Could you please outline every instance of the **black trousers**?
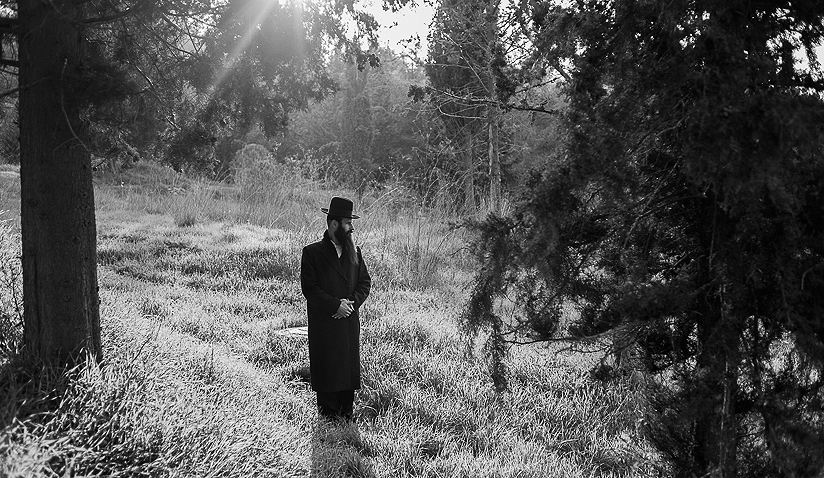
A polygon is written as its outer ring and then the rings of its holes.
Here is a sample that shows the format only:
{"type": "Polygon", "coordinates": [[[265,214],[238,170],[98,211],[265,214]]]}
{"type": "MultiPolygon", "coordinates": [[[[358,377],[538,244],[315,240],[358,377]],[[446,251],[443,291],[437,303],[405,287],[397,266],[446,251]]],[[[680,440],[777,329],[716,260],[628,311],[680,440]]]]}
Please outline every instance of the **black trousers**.
{"type": "Polygon", "coordinates": [[[317,405],[319,414],[327,418],[339,418],[352,419],[354,400],[354,390],[345,390],[336,392],[317,392],[317,405]]]}

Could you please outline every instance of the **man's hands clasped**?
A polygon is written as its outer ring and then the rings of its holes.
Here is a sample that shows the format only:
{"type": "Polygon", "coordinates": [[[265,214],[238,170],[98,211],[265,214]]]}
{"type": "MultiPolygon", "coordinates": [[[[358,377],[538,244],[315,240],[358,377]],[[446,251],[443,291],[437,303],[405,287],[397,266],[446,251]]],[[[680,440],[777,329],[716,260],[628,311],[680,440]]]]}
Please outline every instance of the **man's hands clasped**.
{"type": "Polygon", "coordinates": [[[340,301],[340,305],[336,313],[332,315],[332,318],[337,319],[345,318],[354,312],[354,302],[348,299],[342,298],[340,301]]]}

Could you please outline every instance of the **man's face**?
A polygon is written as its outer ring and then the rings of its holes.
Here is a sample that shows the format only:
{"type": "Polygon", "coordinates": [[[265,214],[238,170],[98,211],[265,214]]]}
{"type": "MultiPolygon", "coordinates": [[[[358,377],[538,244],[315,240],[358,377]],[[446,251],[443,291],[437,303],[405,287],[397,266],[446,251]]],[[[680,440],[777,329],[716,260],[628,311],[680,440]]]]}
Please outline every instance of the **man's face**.
{"type": "Polygon", "coordinates": [[[334,232],[335,238],[341,243],[345,243],[348,236],[349,237],[354,230],[351,219],[347,218],[343,218],[340,223],[334,222],[338,224],[334,232]]]}

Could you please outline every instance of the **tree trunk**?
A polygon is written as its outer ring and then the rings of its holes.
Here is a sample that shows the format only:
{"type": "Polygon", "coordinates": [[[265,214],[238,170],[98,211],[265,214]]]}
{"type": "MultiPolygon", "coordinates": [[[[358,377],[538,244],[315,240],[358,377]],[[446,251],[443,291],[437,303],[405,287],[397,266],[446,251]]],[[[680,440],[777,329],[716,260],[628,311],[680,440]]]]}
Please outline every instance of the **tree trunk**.
{"type": "Polygon", "coordinates": [[[20,81],[19,112],[21,172],[21,218],[25,346],[28,352],[51,365],[71,365],[80,361],[84,348],[100,359],[101,348],[96,267],[96,230],[90,153],[84,144],[86,129],[80,118],[81,105],[72,87],[80,70],[82,34],[78,28],[79,7],[70,0],[48,2],[26,0],[18,2],[20,81]]]}
{"type": "Polygon", "coordinates": [[[501,170],[498,141],[499,139],[499,120],[500,116],[497,106],[489,106],[488,113],[488,132],[489,140],[488,148],[489,170],[489,209],[498,214],[501,210],[501,198],[502,194],[501,181],[501,170]]]}
{"type": "Polygon", "coordinates": [[[474,134],[468,132],[468,146],[465,155],[465,162],[466,170],[464,180],[465,208],[468,214],[472,214],[476,212],[475,192],[474,174],[475,164],[475,145],[476,139],[474,134]]]}
{"type": "MultiPolygon", "coordinates": [[[[730,324],[724,319],[721,310],[716,308],[714,316],[719,319],[717,322],[711,319],[699,325],[700,344],[703,350],[698,359],[696,376],[701,377],[706,402],[701,410],[696,410],[695,443],[694,455],[699,472],[716,478],[731,478],[736,476],[736,458],[737,440],[736,431],[737,421],[735,405],[735,398],[738,392],[737,385],[739,352],[737,343],[738,339],[730,329],[730,324]]],[[[718,301],[708,298],[710,304],[720,305],[718,301]]]]}
{"type": "Polygon", "coordinates": [[[705,219],[701,241],[707,262],[703,266],[701,283],[711,285],[705,289],[697,300],[699,305],[698,338],[700,350],[697,359],[695,375],[699,380],[703,395],[700,409],[696,411],[693,454],[699,474],[720,478],[736,477],[737,423],[735,404],[740,356],[740,333],[734,314],[725,295],[724,282],[713,261],[719,253],[717,244],[727,242],[732,235],[731,222],[725,218],[721,207],[715,200],[709,199],[704,203],[705,219]]]}
{"type": "Polygon", "coordinates": [[[498,22],[499,0],[493,0],[487,7],[485,17],[487,29],[486,47],[487,63],[487,83],[486,88],[488,97],[490,101],[487,110],[489,177],[489,209],[498,214],[501,209],[501,174],[499,138],[501,111],[497,104],[497,95],[493,63],[495,59],[495,46],[498,41],[498,22]]]}

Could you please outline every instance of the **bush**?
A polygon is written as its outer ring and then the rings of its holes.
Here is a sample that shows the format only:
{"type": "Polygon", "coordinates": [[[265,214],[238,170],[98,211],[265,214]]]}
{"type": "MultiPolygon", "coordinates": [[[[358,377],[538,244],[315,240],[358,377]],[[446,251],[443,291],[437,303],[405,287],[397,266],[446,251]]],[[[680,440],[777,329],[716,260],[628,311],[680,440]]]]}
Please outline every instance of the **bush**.
{"type": "Polygon", "coordinates": [[[304,182],[299,173],[295,168],[277,162],[266,148],[258,144],[248,144],[238,152],[235,158],[234,181],[238,188],[240,202],[247,204],[264,204],[275,207],[286,204],[304,182]]]}
{"type": "Polygon", "coordinates": [[[260,173],[271,173],[271,166],[273,162],[273,158],[271,154],[265,147],[258,144],[248,144],[241,149],[236,155],[233,162],[234,168],[234,181],[241,189],[241,195],[244,197],[265,191],[260,180],[260,173]]]}

